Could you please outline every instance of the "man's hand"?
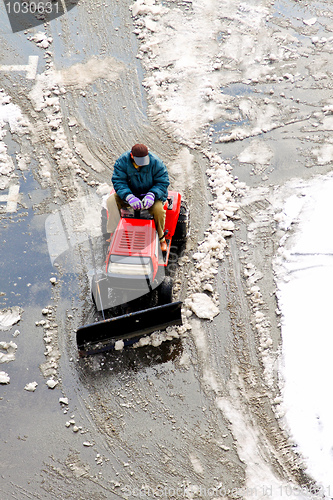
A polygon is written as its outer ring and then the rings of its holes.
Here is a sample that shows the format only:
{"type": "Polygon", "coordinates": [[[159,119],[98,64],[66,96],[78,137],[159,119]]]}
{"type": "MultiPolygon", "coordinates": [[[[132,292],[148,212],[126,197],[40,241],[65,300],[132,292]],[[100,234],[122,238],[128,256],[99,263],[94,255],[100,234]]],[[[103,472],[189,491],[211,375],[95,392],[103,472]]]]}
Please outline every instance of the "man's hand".
{"type": "Polygon", "coordinates": [[[148,192],[143,199],[142,202],[143,207],[146,209],[150,208],[154,203],[155,199],[155,195],[151,192],[148,192]]]}
{"type": "Polygon", "coordinates": [[[133,195],[134,194],[131,194],[126,197],[126,199],[127,203],[135,210],[139,210],[143,208],[141,200],[133,195]]]}

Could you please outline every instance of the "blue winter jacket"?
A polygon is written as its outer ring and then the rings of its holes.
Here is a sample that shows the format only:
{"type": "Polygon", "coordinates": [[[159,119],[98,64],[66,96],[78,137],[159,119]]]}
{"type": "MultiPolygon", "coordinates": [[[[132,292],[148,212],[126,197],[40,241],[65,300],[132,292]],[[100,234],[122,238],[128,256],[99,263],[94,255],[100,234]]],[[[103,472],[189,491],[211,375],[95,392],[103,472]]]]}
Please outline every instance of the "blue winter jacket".
{"type": "Polygon", "coordinates": [[[130,155],[130,150],[120,156],[115,163],[112,177],[112,181],[115,191],[124,201],[128,195],[132,193],[136,196],[140,196],[150,192],[154,193],[156,200],[166,201],[168,193],[169,179],[166,167],[162,161],[154,154],[149,152],[150,163],[137,169],[133,165],[130,155]]]}

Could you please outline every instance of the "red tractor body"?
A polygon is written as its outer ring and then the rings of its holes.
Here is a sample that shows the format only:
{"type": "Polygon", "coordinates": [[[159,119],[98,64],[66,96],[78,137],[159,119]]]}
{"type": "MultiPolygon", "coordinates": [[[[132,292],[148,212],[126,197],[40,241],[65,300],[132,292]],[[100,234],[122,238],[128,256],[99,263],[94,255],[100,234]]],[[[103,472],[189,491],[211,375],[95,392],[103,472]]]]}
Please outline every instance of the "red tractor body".
{"type": "Polygon", "coordinates": [[[165,230],[165,236],[167,243],[167,251],[162,253],[154,220],[147,210],[136,212],[126,209],[122,209],[117,228],[111,239],[106,256],[104,273],[93,277],[91,287],[92,297],[97,309],[103,313],[103,321],[81,327],[77,330],[77,343],[81,353],[88,354],[112,348],[117,340],[123,340],[125,345],[133,343],[136,339],[160,329],[164,329],[168,326],[181,324],[181,302],[172,303],[172,281],[166,274],[169,258],[172,239],[178,231],[179,241],[185,242],[187,230],[187,211],[182,204],[181,195],[174,191],[169,191],[167,200],[164,207],[166,211],[165,230]],[[111,318],[105,319],[104,314],[108,310],[117,311],[111,318]],[[146,307],[141,307],[144,302],[146,307]],[[87,343],[90,347],[86,348],[87,343]],[[119,316],[119,307],[121,311],[119,316]]]}

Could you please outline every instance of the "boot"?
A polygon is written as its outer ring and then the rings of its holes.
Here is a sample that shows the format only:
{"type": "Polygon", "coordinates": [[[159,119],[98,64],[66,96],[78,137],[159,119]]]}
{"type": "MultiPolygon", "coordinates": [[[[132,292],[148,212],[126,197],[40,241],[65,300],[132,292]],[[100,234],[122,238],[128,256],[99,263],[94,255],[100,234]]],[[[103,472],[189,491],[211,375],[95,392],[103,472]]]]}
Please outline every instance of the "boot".
{"type": "Polygon", "coordinates": [[[160,244],[162,252],[166,252],[167,250],[167,244],[165,239],[164,236],[162,240],[160,240],[160,244]]]}

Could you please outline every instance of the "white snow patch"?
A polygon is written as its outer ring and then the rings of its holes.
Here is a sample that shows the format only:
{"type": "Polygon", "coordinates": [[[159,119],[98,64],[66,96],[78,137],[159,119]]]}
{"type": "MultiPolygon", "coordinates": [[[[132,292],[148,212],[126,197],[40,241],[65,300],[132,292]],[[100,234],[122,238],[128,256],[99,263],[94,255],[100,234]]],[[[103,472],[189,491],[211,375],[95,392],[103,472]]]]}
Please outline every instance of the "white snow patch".
{"type": "Polygon", "coordinates": [[[17,349],[17,345],[13,342],[11,341],[9,342],[0,342],[0,363],[7,363],[15,360],[15,354],[17,349]]]}
{"type": "Polygon", "coordinates": [[[190,357],[188,353],[184,352],[183,353],[180,359],[179,360],[179,365],[184,368],[189,369],[189,368],[191,364],[190,357]]]}
{"type": "MultiPolygon", "coordinates": [[[[94,57],[83,63],[78,63],[65,69],[59,70],[51,68],[41,74],[37,75],[35,84],[29,95],[35,106],[36,110],[40,110],[47,107],[59,106],[59,95],[54,94],[54,90],[61,86],[75,87],[81,89],[91,84],[98,79],[102,78],[109,81],[114,81],[118,80],[126,66],[112,57],[107,57],[103,59],[98,59],[94,57]]],[[[63,93],[67,91],[63,89],[58,93],[63,93]]]]}
{"type": "Polygon", "coordinates": [[[176,327],[169,327],[163,331],[156,331],[149,335],[140,338],[138,342],[133,345],[133,348],[138,348],[150,345],[154,347],[157,347],[166,341],[170,341],[174,339],[177,339],[191,327],[185,322],[184,326],[176,327]]]}
{"type": "Polygon", "coordinates": [[[111,82],[118,80],[125,69],[125,64],[110,56],[101,59],[93,57],[85,63],[78,63],[68,68],[58,71],[54,71],[52,77],[60,84],[67,86],[74,86],[80,88],[84,88],[98,79],[102,78],[111,82]]]}
{"type": "MultiPolygon", "coordinates": [[[[299,499],[303,500],[314,498],[313,496],[301,488],[289,483],[283,481],[275,475],[266,457],[266,451],[260,447],[260,442],[265,441],[264,436],[260,435],[259,427],[254,427],[250,422],[252,419],[245,415],[235,390],[233,396],[232,404],[226,398],[217,398],[216,401],[217,406],[229,420],[231,424],[233,436],[236,438],[238,445],[237,449],[241,460],[246,464],[246,480],[245,487],[239,490],[245,500],[253,500],[254,497],[259,500],[266,500],[268,497],[275,500],[287,497],[294,500],[299,499]]],[[[269,448],[268,442],[266,447],[269,448]]]]}
{"type": "Polygon", "coordinates": [[[202,368],[202,378],[203,382],[209,390],[213,391],[215,394],[219,394],[221,389],[221,385],[218,378],[214,372],[212,368],[211,363],[209,357],[209,351],[208,344],[205,332],[198,320],[194,320],[196,321],[192,321],[192,334],[195,344],[198,355],[200,359],[200,365],[202,368]]]}
{"type": "Polygon", "coordinates": [[[303,19],[303,22],[305,25],[312,26],[317,22],[317,18],[315,17],[313,18],[307,19],[303,19]]]}
{"type": "Polygon", "coordinates": [[[11,131],[21,134],[26,132],[28,130],[25,128],[29,127],[29,123],[26,118],[22,113],[19,107],[11,102],[11,97],[5,94],[3,90],[0,90],[0,138],[3,138],[5,134],[5,131],[1,130],[7,123],[9,126],[11,131]]]}
{"type": "Polygon", "coordinates": [[[47,49],[52,42],[54,40],[50,37],[48,37],[48,35],[44,32],[37,32],[37,33],[33,35],[30,39],[35,42],[37,46],[43,48],[43,49],[47,49]]]}
{"type": "Polygon", "coordinates": [[[39,384],[36,381],[32,382],[31,382],[25,385],[24,390],[28,391],[29,392],[34,392],[36,389],[38,385],[39,384]]]}
{"type": "Polygon", "coordinates": [[[183,146],[180,150],[177,156],[173,162],[169,164],[169,169],[170,173],[174,176],[175,180],[173,182],[174,189],[175,189],[181,192],[184,192],[186,188],[193,186],[195,183],[194,171],[193,166],[194,156],[191,154],[189,149],[183,146]]]}
{"type": "Polygon", "coordinates": [[[53,379],[48,379],[46,382],[46,386],[47,384],[48,388],[53,389],[58,385],[58,381],[53,379]]]}
{"type": "Polygon", "coordinates": [[[133,16],[135,16],[150,13],[148,14],[156,15],[160,14],[164,11],[167,10],[162,7],[163,6],[155,5],[155,0],[138,0],[133,4],[132,8],[131,6],[133,16]]]}
{"type": "Polygon", "coordinates": [[[203,474],[204,472],[204,470],[201,463],[199,459],[194,453],[190,453],[189,457],[193,468],[196,474],[203,474]]]}
{"type": "Polygon", "coordinates": [[[17,105],[11,103],[11,98],[5,94],[3,90],[0,90],[0,189],[6,189],[10,186],[10,181],[15,175],[14,171],[15,167],[12,159],[7,150],[7,146],[3,140],[6,134],[6,125],[8,125],[11,132],[20,135],[22,135],[29,130],[29,123],[22,113],[20,109],[17,105]]]}
{"type": "MultiPolygon", "coordinates": [[[[146,86],[152,102],[150,110],[153,115],[159,115],[168,122],[175,133],[190,144],[195,145],[194,136],[212,121],[229,121],[233,109],[232,121],[244,120],[249,121],[248,125],[240,127],[235,124],[233,131],[220,137],[221,142],[243,139],[275,128],[280,121],[280,110],[268,99],[259,99],[253,95],[243,98],[222,91],[237,82],[244,85],[278,79],[276,65],[268,65],[268,60],[278,62],[284,58],[284,52],[288,48],[281,46],[279,35],[267,37],[266,17],[269,12],[266,7],[228,2],[227,7],[219,2],[192,0],[191,5],[191,16],[176,7],[165,9],[158,19],[159,24],[153,35],[147,30],[143,30],[145,19],[150,16],[149,11],[139,12],[144,19],[136,18],[136,32],[143,41],[139,55],[150,72],[144,82],[146,86]],[[228,16],[224,15],[227,8],[228,16]],[[259,37],[262,43],[257,43],[259,37]]],[[[290,73],[284,73],[285,77],[294,81],[295,76],[290,73]]]]}
{"type": "Polygon", "coordinates": [[[186,303],[191,309],[199,318],[212,320],[215,316],[219,314],[219,308],[215,305],[213,301],[209,296],[204,293],[195,293],[190,296],[190,299],[186,299],[186,303]]]}
{"type": "Polygon", "coordinates": [[[9,375],[5,372],[4,371],[0,371],[0,384],[8,384],[10,383],[10,379],[9,375]]]}
{"type": "Polygon", "coordinates": [[[269,164],[273,156],[273,151],[262,141],[257,140],[253,140],[248,147],[243,150],[238,157],[239,161],[242,163],[253,163],[262,165],[269,164]]]}
{"type": "MultiPolygon", "coordinates": [[[[261,60],[263,51],[272,52],[273,39],[264,38],[266,47],[261,47],[254,41],[257,34],[264,27],[268,10],[259,6],[240,5],[228,2],[228,24],[233,23],[233,30],[229,30],[222,45],[219,41],[220,33],[225,31],[225,19],[226,5],[209,0],[192,0],[191,5],[191,16],[176,6],[167,8],[149,0],[139,0],[132,6],[132,13],[135,18],[135,32],[142,41],[138,55],[149,72],[143,82],[151,99],[150,111],[153,116],[161,115],[168,123],[175,133],[192,144],[194,135],[212,121],[226,117],[226,109],[234,99],[233,96],[222,94],[220,89],[239,78],[260,78],[270,71],[268,66],[255,63],[256,56],[261,60]]],[[[259,118],[263,113],[258,113],[259,118]]]]}
{"type": "Polygon", "coordinates": [[[115,342],[114,349],[117,350],[122,350],[124,347],[124,342],[123,340],[119,340],[115,342]]]}
{"type": "Polygon", "coordinates": [[[317,161],[320,165],[324,165],[333,161],[333,144],[327,143],[325,144],[324,144],[320,147],[312,150],[313,154],[317,157],[317,161]]]}
{"type": "Polygon", "coordinates": [[[283,379],[283,409],[286,413],[285,418],[291,433],[307,463],[309,473],[326,488],[333,485],[333,460],[332,451],[333,447],[332,400],[329,395],[331,389],[332,369],[331,354],[333,350],[332,324],[333,324],[332,302],[333,262],[333,237],[330,229],[333,210],[333,177],[329,176],[315,179],[307,184],[303,183],[295,187],[301,194],[295,211],[295,195],[287,199],[283,212],[289,223],[280,225],[285,229],[293,227],[293,232],[284,236],[281,241],[281,247],[275,261],[275,271],[277,276],[278,298],[279,309],[282,313],[281,324],[283,338],[281,368],[283,379]]]}
{"type": "Polygon", "coordinates": [[[10,330],[12,326],[20,321],[22,313],[23,313],[23,309],[17,306],[1,310],[0,311],[0,329],[1,331],[5,331],[10,330]]]}
{"type": "Polygon", "coordinates": [[[319,128],[322,130],[328,130],[332,131],[333,129],[333,116],[331,115],[324,117],[322,127],[319,128]]]}

